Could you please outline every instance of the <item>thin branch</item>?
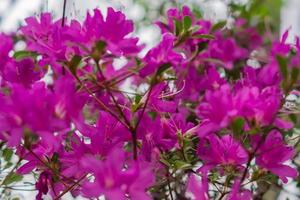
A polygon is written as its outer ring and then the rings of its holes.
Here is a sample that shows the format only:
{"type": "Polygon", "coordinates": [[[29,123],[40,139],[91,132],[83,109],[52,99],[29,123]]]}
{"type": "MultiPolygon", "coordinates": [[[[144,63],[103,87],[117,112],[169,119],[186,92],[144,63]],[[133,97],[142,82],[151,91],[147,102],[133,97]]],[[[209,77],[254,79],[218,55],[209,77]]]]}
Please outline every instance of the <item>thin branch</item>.
{"type": "MultiPolygon", "coordinates": [[[[104,84],[104,86],[107,91],[109,95],[112,99],[115,105],[119,112],[119,113],[131,131],[132,130],[134,129],[131,127],[131,123],[130,122],[125,115],[122,109],[119,105],[115,98],[110,89],[110,87],[108,87],[108,86],[104,84]]],[[[98,63],[95,59],[96,65],[96,66],[100,74],[104,80],[105,81],[107,80],[100,67],[99,62],[98,63]]]]}
{"type": "Polygon", "coordinates": [[[67,1],[68,0],[64,0],[63,7],[63,11],[62,22],[61,26],[64,27],[65,23],[66,7],[67,1]]]}
{"type": "MultiPolygon", "coordinates": [[[[26,148],[37,160],[47,168],[54,174],[61,178],[63,178],[69,181],[74,182],[73,180],[61,174],[56,172],[49,164],[44,161],[34,152],[30,149],[26,148]]],[[[66,186],[68,185],[61,179],[59,179],[65,187],[66,186]]]]}
{"type": "Polygon", "coordinates": [[[130,128],[126,123],[119,119],[119,116],[117,115],[108,108],[100,99],[96,97],[94,93],[81,81],[78,76],[73,74],[73,75],[80,85],[87,91],[100,106],[100,107],[106,111],[122,124],[128,129],[130,129],[130,128]]]}
{"type": "Polygon", "coordinates": [[[80,179],[75,182],[65,190],[58,196],[53,200],[58,200],[67,193],[72,190],[75,186],[80,184],[80,182],[86,178],[87,174],[84,174],[80,179]]]}
{"type": "Polygon", "coordinates": [[[139,117],[138,121],[135,126],[135,129],[137,129],[142,119],[146,109],[148,103],[153,89],[153,85],[151,83],[150,87],[149,92],[146,93],[147,97],[144,105],[142,109],[142,112],[140,118],[139,117]]]}

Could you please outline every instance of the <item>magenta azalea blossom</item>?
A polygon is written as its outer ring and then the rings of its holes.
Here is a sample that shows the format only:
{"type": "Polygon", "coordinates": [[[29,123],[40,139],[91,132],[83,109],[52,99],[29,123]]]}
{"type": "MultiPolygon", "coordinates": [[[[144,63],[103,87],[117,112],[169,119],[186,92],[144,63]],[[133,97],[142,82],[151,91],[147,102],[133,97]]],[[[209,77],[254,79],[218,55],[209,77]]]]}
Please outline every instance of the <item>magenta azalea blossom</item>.
{"type": "Polygon", "coordinates": [[[40,79],[41,79],[41,74],[31,59],[24,59],[18,62],[11,62],[13,61],[6,63],[6,64],[3,71],[3,79],[10,83],[17,83],[21,84],[25,87],[30,87],[31,85],[32,84],[40,79]]]}
{"type": "Polygon", "coordinates": [[[238,166],[238,167],[243,165],[243,164],[247,163],[248,159],[248,154],[238,141],[237,141],[230,135],[225,135],[220,138],[216,136],[208,136],[207,141],[200,142],[200,144],[198,147],[198,153],[199,157],[203,160],[205,165],[208,167],[215,167],[225,165],[223,166],[229,165],[238,166]]]}
{"type": "Polygon", "coordinates": [[[186,16],[193,18],[193,14],[188,6],[184,6],[183,5],[182,10],[180,10],[176,8],[172,8],[168,10],[167,15],[167,24],[164,23],[160,21],[157,21],[156,23],[159,27],[161,31],[163,34],[167,32],[169,32],[173,33],[175,30],[175,28],[174,19],[179,20],[184,20],[182,19],[186,16]]]}
{"type": "Polygon", "coordinates": [[[210,48],[209,49],[210,55],[212,58],[216,58],[222,60],[224,64],[224,68],[228,69],[232,69],[233,67],[233,62],[235,62],[246,57],[247,53],[246,50],[238,46],[233,39],[225,39],[218,35],[217,34],[217,39],[212,41],[210,44],[210,48]]]}
{"type": "Polygon", "coordinates": [[[128,36],[133,30],[133,23],[131,20],[127,20],[124,14],[119,11],[116,11],[112,8],[108,8],[107,13],[106,19],[105,20],[100,11],[101,10],[95,9],[94,11],[94,15],[92,16],[88,14],[83,24],[82,31],[77,35],[81,35],[80,41],[86,44],[87,43],[93,47],[98,41],[103,41],[107,43],[108,50],[117,55],[121,55],[123,54],[128,55],[138,53],[143,47],[138,45],[137,46],[138,38],[128,37],[128,36]]]}
{"type": "Polygon", "coordinates": [[[12,38],[5,34],[2,34],[1,32],[0,37],[0,42],[1,40],[0,45],[0,69],[2,72],[3,68],[3,67],[8,60],[9,62],[9,53],[13,48],[13,42],[12,38]]]}
{"type": "Polygon", "coordinates": [[[193,175],[192,174],[189,178],[187,191],[191,193],[193,197],[192,199],[195,200],[207,200],[209,199],[208,192],[208,183],[206,179],[207,178],[202,178],[202,179],[200,182],[197,178],[197,176],[193,175]]]}
{"type": "Polygon", "coordinates": [[[277,175],[278,175],[281,180],[285,183],[288,181],[287,177],[295,178],[298,174],[297,170],[284,163],[289,160],[294,156],[295,152],[293,148],[286,145],[283,141],[282,135],[277,131],[271,131],[267,136],[265,140],[262,145],[259,145],[261,138],[260,139],[256,138],[253,142],[254,143],[254,147],[258,149],[256,157],[256,161],[257,165],[264,169],[268,170],[277,175]]]}
{"type": "Polygon", "coordinates": [[[205,95],[206,100],[199,105],[198,110],[199,115],[203,117],[203,120],[199,129],[199,136],[205,136],[206,134],[224,127],[228,126],[231,121],[235,118],[239,116],[239,111],[240,110],[236,109],[234,98],[228,85],[222,85],[219,90],[213,91],[208,90],[205,95]]]}
{"type": "Polygon", "coordinates": [[[252,193],[248,190],[240,189],[241,185],[239,180],[235,180],[235,182],[233,184],[232,189],[230,193],[227,198],[227,200],[242,200],[240,199],[247,200],[252,200],[252,193]]]}
{"type": "Polygon", "coordinates": [[[261,183],[267,181],[269,186],[286,183],[290,177],[297,181],[298,172],[293,165],[297,165],[297,154],[299,114],[300,40],[297,36],[295,43],[287,43],[288,30],[280,39],[276,39],[276,23],[269,26],[261,26],[261,22],[247,13],[254,6],[259,8],[259,3],[242,7],[242,12],[234,12],[228,21],[215,23],[201,17],[196,9],[186,6],[170,9],[163,20],[155,23],[161,29],[161,39],[155,47],[144,49],[134,29],[134,22],[123,13],[113,8],[108,8],[106,14],[97,9],[87,13],[82,22],[74,19],[54,19],[50,13],[42,13],[37,17],[28,17],[17,33],[0,34],[0,131],[1,178],[0,198],[11,199],[8,195],[22,180],[23,176],[31,176],[37,200],[45,198],[64,199],[66,194],[76,198],[116,200],[184,199],[197,200],[220,199],[234,200],[258,198],[264,190],[261,183]]]}
{"type": "Polygon", "coordinates": [[[44,55],[47,55],[48,58],[52,58],[54,56],[59,59],[63,59],[65,55],[65,51],[67,47],[65,41],[66,43],[66,38],[62,37],[61,22],[57,21],[54,22],[50,13],[43,13],[39,20],[34,17],[30,17],[26,19],[26,25],[20,28],[22,32],[28,39],[28,46],[27,48],[31,51],[36,51],[44,55]]]}
{"type": "Polygon", "coordinates": [[[257,87],[238,84],[232,90],[229,85],[223,85],[217,90],[207,91],[205,95],[205,100],[198,106],[198,114],[202,119],[202,123],[199,128],[198,132],[199,136],[204,136],[209,133],[227,127],[237,118],[242,117],[257,124],[265,125],[274,124],[280,119],[275,116],[279,109],[282,99],[282,93],[275,87],[268,87],[261,89],[257,87]]]}
{"type": "Polygon", "coordinates": [[[175,66],[180,63],[181,59],[182,61],[182,56],[178,53],[173,50],[175,37],[171,34],[169,33],[165,33],[167,34],[164,34],[161,42],[155,47],[150,50],[147,54],[144,59],[146,63],[146,64],[142,69],[139,74],[144,77],[154,72],[164,65],[168,65],[175,66]]]}
{"type": "Polygon", "coordinates": [[[86,157],[82,159],[82,165],[95,176],[94,182],[86,181],[83,186],[83,193],[90,197],[92,196],[97,197],[103,195],[108,199],[124,199],[127,194],[133,199],[139,200],[140,199],[149,199],[148,195],[146,195],[145,187],[150,186],[152,182],[151,172],[141,168],[138,165],[134,164],[128,169],[124,169],[125,155],[121,152],[113,152],[108,155],[107,159],[103,161],[94,158],[90,156],[86,156],[86,157]],[[143,183],[141,187],[137,184],[143,183]]]}
{"type": "Polygon", "coordinates": [[[170,96],[170,92],[167,92],[169,87],[165,84],[161,83],[156,85],[150,90],[152,91],[147,92],[144,98],[141,99],[141,103],[146,103],[146,99],[148,98],[148,103],[151,108],[157,111],[168,112],[173,112],[176,110],[176,106],[175,102],[166,100],[163,100],[167,97],[170,96]],[[164,91],[167,90],[166,92],[164,91]],[[148,96],[149,94],[149,98],[148,96]]]}

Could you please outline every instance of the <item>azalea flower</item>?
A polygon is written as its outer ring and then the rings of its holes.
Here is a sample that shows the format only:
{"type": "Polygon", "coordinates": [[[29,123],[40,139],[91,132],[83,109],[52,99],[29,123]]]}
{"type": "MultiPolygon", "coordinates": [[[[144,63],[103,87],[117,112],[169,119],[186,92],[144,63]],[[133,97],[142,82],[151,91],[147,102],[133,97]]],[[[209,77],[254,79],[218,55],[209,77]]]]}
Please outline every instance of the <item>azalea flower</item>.
{"type": "Polygon", "coordinates": [[[182,56],[178,53],[173,50],[175,37],[171,34],[169,33],[165,33],[167,34],[164,34],[161,42],[155,47],[150,50],[145,57],[144,60],[146,64],[139,72],[142,77],[144,77],[153,73],[161,67],[161,66],[166,65],[177,66],[175,65],[179,64],[182,59],[182,56]]]}
{"type": "Polygon", "coordinates": [[[223,68],[231,70],[233,67],[233,63],[241,59],[245,59],[247,54],[246,50],[238,46],[234,40],[230,38],[231,39],[226,39],[221,36],[222,35],[217,35],[216,39],[212,40],[209,44],[209,53],[212,58],[215,58],[220,60],[224,63],[223,68]]]}
{"type": "Polygon", "coordinates": [[[228,126],[232,120],[239,116],[239,111],[240,110],[236,109],[234,98],[229,85],[222,85],[219,90],[212,91],[208,90],[205,95],[205,100],[199,105],[198,109],[198,113],[203,120],[199,128],[198,132],[201,138],[202,137],[212,132],[224,127],[228,126]]]}
{"type": "Polygon", "coordinates": [[[13,41],[11,37],[5,34],[1,33],[0,34],[0,65],[0,69],[2,72],[4,66],[6,62],[10,60],[9,53],[13,48],[13,41]]]}
{"type": "Polygon", "coordinates": [[[226,199],[229,200],[242,200],[240,199],[247,200],[252,200],[252,195],[251,191],[239,188],[241,187],[241,185],[239,180],[235,180],[235,182],[233,184],[231,192],[229,194],[226,199]]]}
{"type": "Polygon", "coordinates": [[[142,105],[144,105],[148,98],[148,103],[149,107],[156,111],[167,112],[174,112],[176,109],[176,105],[174,101],[164,100],[165,99],[170,96],[172,96],[172,94],[171,92],[167,92],[169,88],[165,83],[160,83],[153,86],[152,87],[151,91],[149,90],[144,96],[141,100],[142,105]]]}
{"type": "Polygon", "coordinates": [[[271,172],[274,174],[278,175],[281,180],[285,183],[288,181],[287,177],[294,178],[298,176],[297,170],[284,163],[294,157],[295,151],[292,147],[288,146],[284,143],[283,138],[280,132],[273,130],[266,137],[262,145],[259,145],[260,141],[263,138],[258,137],[254,138],[253,142],[254,148],[258,148],[256,155],[256,162],[258,166],[271,172]]]}
{"type": "Polygon", "coordinates": [[[146,195],[145,189],[151,185],[152,181],[152,176],[147,169],[141,169],[138,165],[134,164],[128,169],[124,168],[125,160],[125,156],[123,152],[119,151],[115,151],[108,155],[106,160],[102,161],[89,156],[82,159],[83,166],[94,175],[95,179],[93,182],[86,181],[83,186],[83,194],[89,197],[97,197],[103,195],[108,199],[114,200],[115,199],[124,199],[128,195],[134,200],[145,199],[149,199],[148,195],[146,195]]]}
{"type": "Polygon", "coordinates": [[[193,197],[192,200],[207,200],[209,199],[208,190],[208,186],[207,177],[202,178],[202,180],[200,181],[198,180],[196,175],[192,175],[189,177],[187,190],[191,193],[193,197]]]}
{"type": "Polygon", "coordinates": [[[52,199],[60,199],[68,191],[74,197],[93,199],[103,197],[108,200],[188,199],[195,200],[206,200],[220,197],[230,200],[250,199],[260,188],[259,182],[265,173],[278,176],[284,184],[291,178],[297,178],[298,172],[289,164],[294,158],[297,149],[288,145],[286,131],[292,130],[296,124],[294,107],[287,111],[284,105],[287,95],[297,89],[300,41],[298,37],[295,44],[287,44],[288,31],[284,33],[280,41],[263,42],[266,38],[259,35],[256,27],[249,26],[249,22],[242,19],[236,19],[231,29],[221,28],[222,23],[216,24],[196,17],[191,9],[185,6],[181,9],[173,8],[168,11],[165,22],[156,22],[162,33],[162,39],[157,45],[149,50],[143,58],[139,55],[144,45],[139,44],[139,38],[134,36],[134,23],[121,12],[108,7],[106,17],[98,8],[88,14],[83,21],[59,19],[54,21],[50,13],[43,13],[38,17],[28,17],[17,35],[0,34],[0,147],[4,169],[14,161],[9,158],[12,151],[20,160],[1,184],[8,185],[6,181],[15,181],[13,174],[27,175],[34,172],[38,200],[50,195],[52,199]],[[19,40],[25,43],[22,52],[16,52],[19,40]],[[256,60],[257,68],[251,67],[247,59],[256,60]],[[141,88],[148,88],[142,96],[141,88]],[[45,83],[49,75],[52,81],[45,83]]]}
{"type": "Polygon", "coordinates": [[[82,30],[78,34],[80,38],[75,39],[80,41],[84,44],[88,44],[94,46],[99,41],[104,41],[107,45],[107,49],[116,55],[129,55],[138,53],[144,46],[138,45],[137,46],[138,38],[131,37],[127,36],[133,31],[133,23],[131,20],[127,20],[124,14],[119,11],[116,11],[112,8],[107,8],[107,15],[105,20],[100,11],[101,10],[95,9],[92,17],[88,12],[86,19],[83,23],[82,30]]]}
{"type": "Polygon", "coordinates": [[[40,53],[48,58],[52,58],[54,57],[58,59],[64,59],[66,47],[66,38],[62,37],[61,25],[61,21],[53,21],[52,17],[50,13],[42,13],[39,20],[35,17],[30,17],[25,20],[26,24],[20,29],[27,38],[27,47],[29,51],[35,51],[40,53]]]}
{"type": "Polygon", "coordinates": [[[234,140],[232,136],[228,134],[221,137],[215,136],[214,135],[208,136],[207,141],[200,141],[200,143],[198,147],[198,154],[200,158],[200,159],[204,161],[204,166],[201,168],[205,168],[207,169],[217,167],[219,166],[224,167],[230,165],[234,167],[242,167],[248,160],[248,154],[247,152],[238,141],[234,140]]]}
{"type": "Polygon", "coordinates": [[[17,83],[21,84],[25,87],[29,87],[35,82],[41,79],[42,75],[39,71],[39,69],[36,69],[34,62],[30,59],[22,59],[22,60],[18,62],[12,62],[14,61],[7,62],[5,66],[4,64],[3,75],[3,79],[9,83],[17,83]]]}
{"type": "Polygon", "coordinates": [[[231,89],[229,85],[224,84],[217,90],[208,90],[205,95],[205,100],[199,104],[198,111],[198,115],[203,119],[198,131],[199,136],[202,137],[210,133],[227,127],[236,119],[240,117],[244,118],[257,124],[264,125],[277,124],[281,119],[276,116],[281,104],[282,98],[281,91],[276,87],[268,87],[261,89],[254,87],[241,84],[236,84],[234,89],[231,89]]]}

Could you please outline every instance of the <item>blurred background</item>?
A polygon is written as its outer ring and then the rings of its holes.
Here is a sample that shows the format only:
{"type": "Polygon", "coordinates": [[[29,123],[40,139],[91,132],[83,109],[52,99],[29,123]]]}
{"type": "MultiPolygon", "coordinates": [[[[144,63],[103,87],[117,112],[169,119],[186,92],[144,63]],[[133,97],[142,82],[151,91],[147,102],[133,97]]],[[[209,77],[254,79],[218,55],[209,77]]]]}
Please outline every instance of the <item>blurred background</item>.
{"type": "MultiPolygon", "coordinates": [[[[171,7],[180,7],[184,5],[190,6],[194,12],[200,15],[204,18],[216,21],[225,20],[232,21],[235,12],[242,7],[247,9],[247,13],[240,13],[254,25],[259,27],[261,21],[262,22],[269,24],[273,32],[278,36],[288,29],[290,30],[289,41],[293,42],[295,35],[300,35],[300,0],[150,0],[67,0],[66,7],[66,15],[69,19],[74,18],[80,21],[84,19],[86,12],[98,7],[105,14],[107,7],[112,7],[125,13],[129,19],[131,19],[136,23],[135,34],[140,38],[140,42],[146,44],[145,52],[159,42],[160,38],[160,31],[153,23],[163,17],[167,9],[171,7]]],[[[55,18],[61,18],[63,14],[63,10],[64,0],[0,0],[0,31],[8,33],[17,31],[19,26],[23,23],[25,18],[32,15],[38,16],[42,12],[51,12],[55,18]]],[[[300,191],[295,182],[291,182],[283,188],[270,188],[268,200],[277,199],[283,200],[287,199],[294,200],[300,199],[300,191]]],[[[35,194],[34,187],[29,178],[24,180],[25,186],[8,190],[11,194],[7,200],[28,199],[34,199],[35,194]]],[[[0,187],[0,192],[6,192],[8,191],[0,187]]],[[[63,199],[73,199],[69,195],[63,199]]]]}
{"type": "MultiPolygon", "coordinates": [[[[271,18],[273,25],[277,26],[281,32],[289,28],[291,33],[289,39],[292,40],[294,35],[300,32],[300,13],[298,10],[300,7],[300,0],[152,0],[150,1],[146,0],[67,0],[66,16],[69,18],[75,18],[82,21],[87,11],[95,8],[99,8],[105,13],[107,7],[111,6],[126,13],[127,17],[131,19],[137,24],[136,29],[136,34],[140,37],[142,42],[147,44],[148,48],[156,43],[159,37],[159,31],[151,22],[160,19],[167,9],[175,6],[179,7],[183,5],[189,5],[196,11],[201,13],[204,18],[210,19],[216,21],[230,18],[232,14],[227,5],[231,3],[239,5],[243,5],[253,1],[253,4],[257,4],[254,13],[259,17],[271,18]]],[[[64,0],[0,0],[0,31],[7,32],[16,31],[19,25],[23,23],[25,18],[31,15],[38,15],[42,12],[51,12],[56,19],[62,16],[63,6],[64,0]]]]}

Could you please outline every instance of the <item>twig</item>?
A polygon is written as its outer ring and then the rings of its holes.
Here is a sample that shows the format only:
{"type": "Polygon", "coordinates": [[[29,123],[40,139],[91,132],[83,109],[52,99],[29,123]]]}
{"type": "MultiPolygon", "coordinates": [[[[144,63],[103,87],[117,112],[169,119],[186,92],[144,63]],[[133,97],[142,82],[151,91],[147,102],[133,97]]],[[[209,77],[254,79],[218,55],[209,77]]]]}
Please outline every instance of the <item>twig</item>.
{"type": "Polygon", "coordinates": [[[81,181],[85,178],[86,178],[87,174],[84,174],[80,179],[75,182],[69,187],[65,190],[58,196],[53,200],[58,200],[68,192],[73,189],[76,185],[79,185],[81,181]]]}
{"type": "MultiPolygon", "coordinates": [[[[122,109],[119,105],[115,98],[110,89],[110,87],[108,87],[105,83],[104,86],[107,91],[109,95],[112,99],[114,103],[125,123],[126,123],[130,130],[133,130],[132,126],[131,128],[131,124],[130,122],[125,115],[122,109]]],[[[102,72],[102,71],[100,67],[99,62],[98,63],[95,59],[96,65],[96,66],[100,74],[104,80],[105,81],[107,80],[103,73],[102,72]]]]}
{"type": "Polygon", "coordinates": [[[64,27],[65,23],[66,7],[67,1],[68,0],[64,0],[63,9],[62,23],[61,26],[64,27]]]}
{"type": "MultiPolygon", "coordinates": [[[[65,23],[65,18],[66,8],[67,0],[64,0],[63,9],[62,23],[61,26],[64,27],[65,23]]],[[[62,74],[65,75],[65,69],[62,65],[62,74]]]]}
{"type": "Polygon", "coordinates": [[[101,100],[97,98],[93,92],[84,84],[83,83],[79,78],[78,76],[73,74],[73,75],[80,85],[87,91],[100,106],[100,107],[106,111],[110,114],[123,125],[128,129],[130,129],[130,128],[126,123],[119,119],[119,116],[118,116],[107,107],[101,100]]]}

